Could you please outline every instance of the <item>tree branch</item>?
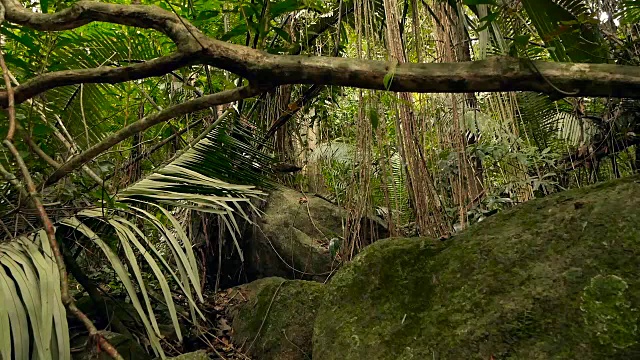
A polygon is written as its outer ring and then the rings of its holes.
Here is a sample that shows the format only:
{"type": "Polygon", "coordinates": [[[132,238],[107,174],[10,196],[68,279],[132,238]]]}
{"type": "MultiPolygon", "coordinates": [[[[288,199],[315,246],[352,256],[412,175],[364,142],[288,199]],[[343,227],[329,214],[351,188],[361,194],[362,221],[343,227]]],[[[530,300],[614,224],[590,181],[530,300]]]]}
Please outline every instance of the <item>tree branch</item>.
{"type": "Polygon", "coordinates": [[[131,136],[150,127],[182,115],[206,109],[212,106],[224,104],[255,96],[263,92],[262,88],[250,86],[245,86],[201,97],[165,109],[148,116],[121,129],[85,151],[73,157],[61,166],[46,180],[45,185],[50,185],[56,182],[94,158],[98,155],[131,136]]]}
{"type": "MultiPolygon", "coordinates": [[[[19,104],[28,100],[48,90],[59,87],[85,83],[108,83],[112,84],[164,75],[185,66],[189,65],[193,61],[195,53],[177,53],[136,64],[123,67],[109,67],[105,66],[96,68],[68,70],[46,73],[33,78],[21,84],[14,89],[15,102],[19,104]]],[[[0,104],[6,107],[7,101],[7,96],[6,92],[0,92],[0,104]]]]}
{"type": "Polygon", "coordinates": [[[323,90],[323,86],[316,86],[314,85],[305,91],[301,97],[293,103],[289,104],[289,109],[276,120],[272,125],[264,136],[258,149],[262,148],[264,144],[300,110],[302,109],[314,98],[323,90]]]}
{"type": "MultiPolygon", "coordinates": [[[[572,91],[564,96],[619,97],[640,99],[640,67],[604,64],[588,64],[556,63],[535,61],[535,67],[531,67],[528,60],[505,57],[493,57],[486,60],[452,63],[438,63],[422,64],[408,63],[398,64],[393,72],[387,62],[343,58],[256,54],[255,50],[247,48],[246,60],[240,62],[230,61],[217,63],[218,67],[231,71],[256,83],[273,86],[288,84],[332,85],[401,92],[440,93],[532,91],[555,95],[562,89],[572,91]],[[392,82],[387,89],[384,79],[388,74],[392,75],[392,82]]],[[[47,90],[62,86],[84,83],[116,83],[166,74],[182,66],[198,63],[213,65],[214,50],[207,48],[206,53],[180,53],[142,63],[119,68],[102,67],[93,69],[69,70],[40,75],[16,87],[16,103],[21,103],[47,90]]],[[[0,91],[0,106],[7,107],[6,91],[0,91]]]]}
{"type": "Polygon", "coordinates": [[[41,31],[58,31],[74,29],[93,22],[103,22],[156,30],[166,35],[174,41],[180,50],[191,50],[200,48],[195,37],[207,38],[199,30],[185,20],[181,20],[177,15],[156,6],[140,5],[123,5],[89,1],[80,1],[74,4],[69,8],[50,14],[37,13],[23,7],[18,0],[1,0],[6,12],[4,17],[7,21],[41,31]]]}
{"type": "Polygon", "coordinates": [[[623,151],[628,148],[635,145],[640,145],[640,136],[624,136],[612,139],[605,138],[605,139],[599,142],[580,147],[572,154],[559,161],[559,165],[565,172],[575,170],[581,167],[590,165],[606,157],[611,156],[623,151]]]}

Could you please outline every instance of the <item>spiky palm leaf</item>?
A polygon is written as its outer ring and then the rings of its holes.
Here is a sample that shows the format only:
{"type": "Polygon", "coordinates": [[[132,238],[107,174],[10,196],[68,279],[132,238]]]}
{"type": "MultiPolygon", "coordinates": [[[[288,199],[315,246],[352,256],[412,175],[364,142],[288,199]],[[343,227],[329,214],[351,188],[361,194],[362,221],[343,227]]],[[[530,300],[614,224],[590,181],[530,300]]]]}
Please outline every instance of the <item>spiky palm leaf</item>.
{"type": "Polygon", "coordinates": [[[640,20],[640,0],[626,0],[628,1],[623,1],[621,5],[621,9],[618,15],[620,17],[628,24],[637,24],[640,20]]]}
{"type": "Polygon", "coordinates": [[[257,210],[251,201],[263,197],[267,194],[258,188],[268,189],[274,186],[269,179],[273,159],[258,151],[251,142],[252,136],[238,123],[231,121],[226,125],[235,124],[231,130],[227,126],[219,125],[195,144],[169,163],[120,193],[117,200],[125,202],[157,203],[182,208],[186,208],[220,215],[233,239],[242,261],[244,260],[243,253],[236,237],[240,230],[236,216],[251,224],[252,218],[246,211],[253,212],[257,210]]]}
{"type": "Polygon", "coordinates": [[[608,61],[608,51],[599,28],[599,19],[592,14],[582,0],[523,0],[522,3],[528,16],[537,30],[540,37],[547,45],[552,57],[555,61],[570,62],[582,62],[599,63],[608,61]]]}
{"type": "Polygon", "coordinates": [[[44,230],[28,236],[22,236],[10,242],[0,244],[0,335],[0,359],[28,359],[31,351],[34,359],[70,359],[69,335],[65,309],[61,300],[59,273],[44,230]]]}
{"type": "MultiPolygon", "coordinates": [[[[151,270],[160,287],[178,339],[182,339],[176,308],[171,293],[168,277],[180,288],[185,295],[194,317],[205,318],[197,306],[194,294],[202,301],[197,264],[188,238],[177,221],[168,211],[158,207],[172,225],[168,226],[145,210],[130,206],[129,211],[160,233],[159,241],[163,241],[170,250],[171,258],[157,249],[157,244],[145,232],[117,212],[101,209],[82,210],[75,216],[64,219],[57,224],[57,229],[66,226],[84,235],[88,241],[83,247],[98,247],[116,273],[145,328],[150,344],[157,356],[165,357],[160,342],[160,331],[146,287],[139,258],[144,259],[144,265],[151,270]],[[118,243],[124,253],[124,261],[120,259],[110,245],[97,234],[88,220],[98,221],[108,226],[115,232],[118,243]],[[173,271],[177,266],[178,274],[173,271]]],[[[27,236],[23,236],[6,243],[0,244],[0,293],[3,298],[0,304],[0,330],[3,335],[0,341],[0,358],[5,359],[28,359],[31,352],[35,359],[70,359],[69,336],[65,309],[61,301],[60,282],[56,265],[44,231],[40,231],[27,236]]]]}

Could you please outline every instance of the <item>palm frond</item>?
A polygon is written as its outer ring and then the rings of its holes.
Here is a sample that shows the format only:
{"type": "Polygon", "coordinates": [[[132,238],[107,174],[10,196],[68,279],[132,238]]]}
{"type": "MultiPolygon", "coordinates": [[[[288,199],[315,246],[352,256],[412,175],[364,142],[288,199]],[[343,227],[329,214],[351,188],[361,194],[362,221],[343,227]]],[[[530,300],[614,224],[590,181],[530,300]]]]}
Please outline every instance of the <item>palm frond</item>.
{"type": "MultiPolygon", "coordinates": [[[[166,225],[149,212],[133,207],[129,208],[142,220],[156,229],[172,253],[171,261],[176,265],[170,265],[167,257],[139,227],[113,211],[92,209],[79,212],[76,216],[63,219],[56,228],[68,227],[84,235],[89,242],[86,246],[97,246],[116,273],[145,328],[149,342],[156,355],[165,358],[160,343],[161,334],[151,300],[146,289],[140,257],[145,261],[144,266],[149,268],[157,280],[166,303],[168,313],[179,341],[182,337],[175,303],[171,295],[170,285],[165,274],[169,274],[186,296],[194,321],[205,318],[194,300],[193,291],[203,301],[196,261],[190,242],[177,220],[161,207],[157,206],[170,221],[171,226],[166,225]],[[124,261],[120,259],[111,246],[92,229],[96,220],[110,227],[115,232],[118,243],[124,254],[124,261]],[[172,270],[178,268],[179,276],[172,270]]],[[[17,238],[12,241],[0,244],[0,293],[2,301],[0,307],[0,330],[4,336],[0,340],[0,359],[27,359],[31,353],[34,359],[70,359],[69,335],[65,309],[61,300],[59,274],[44,232],[40,231],[30,235],[17,238]]]]}
{"type": "Polygon", "coordinates": [[[622,2],[620,11],[617,15],[627,24],[637,24],[640,20],[640,0],[628,0],[622,2]]]}
{"type": "Polygon", "coordinates": [[[44,231],[33,234],[33,239],[23,236],[9,242],[0,244],[0,292],[2,299],[0,306],[0,331],[2,335],[0,342],[0,357],[4,359],[28,359],[31,352],[34,359],[70,359],[69,335],[65,309],[61,300],[59,273],[44,231]]]}
{"type": "Polygon", "coordinates": [[[598,27],[599,20],[592,15],[582,0],[523,0],[522,3],[526,12],[537,30],[540,37],[547,45],[552,58],[556,61],[567,62],[584,62],[597,63],[606,62],[608,58],[608,49],[603,41],[603,37],[598,27]]]}
{"type": "MultiPolygon", "coordinates": [[[[136,202],[146,204],[161,204],[221,215],[233,239],[241,260],[245,260],[236,236],[240,231],[236,216],[252,224],[252,220],[245,208],[252,212],[257,211],[251,200],[263,198],[266,194],[256,186],[270,189],[273,185],[269,178],[273,159],[257,150],[251,140],[256,138],[236,123],[233,129],[227,129],[220,125],[168,164],[121,192],[116,199],[122,202],[136,202]]],[[[172,221],[169,212],[162,207],[157,207],[172,221]]],[[[188,241],[186,235],[181,234],[184,240],[188,241]]]]}

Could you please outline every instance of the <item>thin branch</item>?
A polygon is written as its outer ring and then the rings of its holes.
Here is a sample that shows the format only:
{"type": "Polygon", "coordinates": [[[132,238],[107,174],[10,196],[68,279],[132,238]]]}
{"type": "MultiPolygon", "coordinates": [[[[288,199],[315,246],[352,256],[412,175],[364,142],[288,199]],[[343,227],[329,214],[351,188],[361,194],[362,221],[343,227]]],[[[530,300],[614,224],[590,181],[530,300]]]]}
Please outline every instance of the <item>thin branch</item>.
{"type": "Polygon", "coordinates": [[[258,149],[261,149],[268,140],[282,127],[299,111],[302,109],[320,93],[323,88],[322,86],[316,86],[315,85],[307,89],[299,99],[289,105],[290,109],[280,116],[272,125],[267,132],[258,146],[258,149]]]}
{"type": "Polygon", "coordinates": [[[26,199],[29,195],[28,194],[21,183],[20,182],[15,176],[15,175],[10,172],[6,169],[0,163],[0,174],[11,184],[20,192],[21,197],[26,199]]]}
{"type": "Polygon", "coordinates": [[[26,132],[23,132],[23,138],[31,150],[48,164],[55,169],[59,168],[62,165],[56,161],[43,151],[33,140],[26,132]]]}
{"type": "Polygon", "coordinates": [[[3,142],[5,146],[13,156],[23,177],[29,196],[33,205],[37,210],[45,231],[57,265],[60,277],[61,299],[66,308],[74,315],[83,322],[89,333],[90,338],[95,340],[102,350],[108,354],[114,359],[119,360],[123,360],[116,349],[105,339],[101,336],[92,321],[81,311],[76,306],[73,298],[69,294],[67,274],[64,261],[55,234],[55,229],[40,199],[40,195],[37,191],[34,182],[24,161],[13,143],[13,137],[16,127],[16,123],[13,90],[9,76],[9,72],[1,50],[0,51],[0,64],[5,82],[8,99],[9,130],[11,129],[3,142]]]}
{"type": "MultiPolygon", "coordinates": [[[[188,65],[195,60],[192,53],[177,53],[167,56],[161,57],[144,62],[122,67],[115,67],[103,66],[95,68],[68,70],[46,73],[33,78],[23,83],[15,88],[15,102],[19,104],[44,92],[58,87],[71,85],[93,83],[107,83],[112,84],[141,79],[156,76],[161,76],[188,65]]],[[[7,103],[7,92],[0,92],[0,104],[5,107],[7,103]]]]}
{"type": "Polygon", "coordinates": [[[73,157],[59,168],[46,180],[45,184],[50,185],[55,183],[73,171],[90,161],[98,155],[131,136],[150,127],[182,115],[206,109],[213,106],[224,104],[255,96],[263,91],[260,87],[246,86],[242,87],[205,96],[176,105],[150,115],[123,128],[107,137],[99,143],[91,147],[82,153],[73,157]]]}

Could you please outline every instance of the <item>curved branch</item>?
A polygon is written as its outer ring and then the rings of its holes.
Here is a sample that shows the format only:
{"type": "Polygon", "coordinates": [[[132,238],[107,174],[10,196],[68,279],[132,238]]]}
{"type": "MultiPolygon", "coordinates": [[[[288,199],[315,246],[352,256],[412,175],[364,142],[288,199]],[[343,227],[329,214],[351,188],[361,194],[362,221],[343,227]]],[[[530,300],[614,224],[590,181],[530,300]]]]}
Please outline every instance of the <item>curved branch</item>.
{"type": "Polygon", "coordinates": [[[157,6],[143,5],[127,5],[113,4],[91,1],[80,1],[74,4],[69,8],[50,14],[37,13],[23,7],[18,0],[2,0],[6,12],[5,17],[7,21],[42,31],[58,31],[74,29],[93,22],[103,22],[156,30],[166,35],[174,41],[180,50],[191,50],[199,48],[198,42],[199,38],[208,39],[196,27],[185,21],[181,21],[178,16],[157,6]]]}
{"type": "Polygon", "coordinates": [[[182,115],[206,109],[212,106],[224,104],[255,96],[263,92],[262,88],[250,86],[244,86],[237,88],[201,97],[165,109],[148,116],[121,129],[85,151],[73,157],[61,166],[46,180],[45,185],[51,185],[88,162],[101,153],[133,135],[150,127],[182,115]]]}
{"type": "MultiPolygon", "coordinates": [[[[179,52],[174,54],[123,67],[100,67],[96,68],[68,70],[46,73],[33,78],[14,88],[14,95],[16,104],[24,102],[48,90],[59,87],[84,83],[109,83],[111,84],[157,76],[164,75],[185,66],[192,64],[197,57],[195,53],[189,53],[179,52]]],[[[4,91],[0,93],[0,103],[3,107],[7,107],[7,93],[4,91]]]]}

